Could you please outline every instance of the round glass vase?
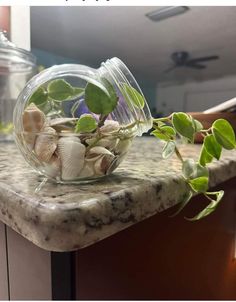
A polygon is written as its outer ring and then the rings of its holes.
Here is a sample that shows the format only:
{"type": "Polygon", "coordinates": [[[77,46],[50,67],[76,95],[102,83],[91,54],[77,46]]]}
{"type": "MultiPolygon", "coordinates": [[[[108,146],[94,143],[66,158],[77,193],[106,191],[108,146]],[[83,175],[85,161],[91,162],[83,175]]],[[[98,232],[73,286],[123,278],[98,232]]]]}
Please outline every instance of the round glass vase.
{"type": "Polygon", "coordinates": [[[29,81],[19,96],[15,108],[13,117],[15,140],[18,147],[26,160],[37,172],[59,183],[72,183],[96,180],[113,172],[123,160],[135,136],[140,136],[152,127],[152,120],[149,108],[142,92],[132,74],[123,62],[117,58],[113,58],[101,64],[101,68],[95,69],[83,65],[69,64],[54,66],[43,71],[29,81]]]}

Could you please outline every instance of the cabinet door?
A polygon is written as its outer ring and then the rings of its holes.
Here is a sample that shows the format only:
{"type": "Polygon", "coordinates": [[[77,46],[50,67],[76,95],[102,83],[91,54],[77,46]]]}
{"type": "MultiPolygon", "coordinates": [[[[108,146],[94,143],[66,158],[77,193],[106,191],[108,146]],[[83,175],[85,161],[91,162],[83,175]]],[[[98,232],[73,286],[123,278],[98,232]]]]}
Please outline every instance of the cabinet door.
{"type": "Polygon", "coordinates": [[[7,228],[8,253],[9,273],[10,295],[11,300],[51,300],[52,295],[51,292],[51,257],[50,252],[41,249],[21,236],[11,229],[7,228]]]}
{"type": "Polygon", "coordinates": [[[8,300],[9,297],[8,292],[8,286],[7,269],[7,265],[6,246],[5,227],[5,226],[1,221],[0,223],[0,300],[8,300]]]}
{"type": "Polygon", "coordinates": [[[184,211],[174,218],[169,218],[178,208],[173,208],[156,215],[98,243],[77,252],[77,274],[76,281],[77,299],[128,300],[154,300],[201,300],[236,299],[236,261],[235,257],[236,223],[236,178],[218,187],[225,190],[225,196],[215,213],[198,222],[190,222],[184,219],[184,216],[191,217],[204,207],[208,201],[201,195],[194,198],[184,211]]]}

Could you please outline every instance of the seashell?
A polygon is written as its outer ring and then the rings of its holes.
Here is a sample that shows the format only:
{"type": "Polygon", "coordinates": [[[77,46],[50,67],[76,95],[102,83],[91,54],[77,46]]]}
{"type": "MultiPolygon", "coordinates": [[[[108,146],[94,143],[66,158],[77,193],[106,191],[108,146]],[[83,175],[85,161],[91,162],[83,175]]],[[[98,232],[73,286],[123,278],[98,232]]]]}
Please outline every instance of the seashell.
{"type": "Polygon", "coordinates": [[[94,170],[96,175],[103,175],[107,174],[107,172],[114,158],[114,157],[113,153],[112,155],[104,155],[97,160],[94,165],[94,170]]]}
{"type": "Polygon", "coordinates": [[[57,143],[56,130],[50,127],[45,127],[47,128],[44,128],[42,133],[38,135],[35,141],[34,151],[40,161],[42,161],[48,163],[52,157],[52,156],[55,151],[57,147],[57,143]]]}
{"type": "Polygon", "coordinates": [[[110,151],[103,147],[99,146],[94,146],[96,147],[91,148],[88,152],[85,159],[87,161],[94,161],[101,157],[101,156],[105,155],[109,155],[114,156],[110,151]]]}
{"type": "Polygon", "coordinates": [[[113,120],[106,120],[104,123],[104,124],[100,129],[101,132],[104,133],[109,133],[117,131],[120,129],[120,126],[118,122],[113,120]]]}
{"type": "Polygon", "coordinates": [[[23,115],[23,125],[24,131],[29,132],[39,132],[43,126],[46,118],[44,113],[33,103],[32,103],[24,110],[23,115]]]}
{"type": "MultiPolygon", "coordinates": [[[[108,137],[104,138],[103,138],[96,143],[96,146],[101,146],[110,150],[113,150],[116,146],[118,142],[118,139],[113,137],[108,138],[108,137]]],[[[89,145],[93,144],[96,140],[96,138],[89,138],[91,139],[87,139],[86,142],[89,145]]]]}
{"type": "Polygon", "coordinates": [[[115,156],[113,160],[110,164],[110,165],[106,173],[107,174],[111,174],[120,164],[124,159],[127,153],[123,153],[122,155],[116,156],[115,156]]]}
{"type": "Polygon", "coordinates": [[[24,135],[25,140],[28,146],[29,146],[32,150],[34,145],[36,136],[34,133],[38,133],[43,128],[46,118],[44,113],[33,103],[32,103],[24,110],[22,118],[24,132],[26,132],[24,135]]]}
{"type": "Polygon", "coordinates": [[[79,138],[75,137],[63,137],[59,139],[58,144],[58,150],[60,158],[61,158],[62,170],[61,176],[63,180],[71,180],[77,178],[83,168],[84,164],[84,160],[86,148],[85,147],[80,141],[79,138]]]}
{"type": "Polygon", "coordinates": [[[132,141],[133,140],[129,138],[129,139],[120,140],[118,144],[116,145],[115,149],[115,153],[117,154],[121,154],[126,153],[131,145],[132,141]]]}
{"type": "Polygon", "coordinates": [[[94,174],[94,170],[92,166],[88,161],[87,164],[86,162],[82,170],[79,175],[80,178],[85,178],[92,177],[94,174]]]}
{"type": "Polygon", "coordinates": [[[74,126],[69,124],[72,122],[74,122],[79,119],[75,118],[54,118],[56,119],[52,119],[48,121],[48,125],[53,128],[57,130],[57,131],[68,130],[72,128],[74,126]]]}
{"type": "Polygon", "coordinates": [[[48,163],[44,166],[44,170],[48,176],[52,177],[53,178],[57,177],[58,175],[59,177],[61,167],[61,163],[60,158],[56,155],[54,154],[48,163]]]}

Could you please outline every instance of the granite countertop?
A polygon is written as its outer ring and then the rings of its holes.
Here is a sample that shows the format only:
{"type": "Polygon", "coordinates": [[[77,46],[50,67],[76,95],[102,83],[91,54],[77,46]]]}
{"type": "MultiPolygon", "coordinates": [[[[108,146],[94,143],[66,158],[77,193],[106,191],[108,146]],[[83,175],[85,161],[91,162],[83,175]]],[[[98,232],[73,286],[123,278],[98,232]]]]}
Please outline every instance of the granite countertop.
{"type": "MultiPolygon", "coordinates": [[[[52,251],[70,251],[85,247],[114,234],[136,223],[170,207],[181,201],[186,193],[186,186],[180,175],[180,163],[176,157],[166,160],[161,160],[161,152],[162,144],[154,138],[145,137],[135,139],[131,149],[126,159],[114,173],[113,175],[95,183],[78,185],[61,185],[48,182],[39,189],[42,178],[29,167],[13,143],[0,143],[0,220],[29,240],[41,248],[52,251]]],[[[226,180],[236,176],[236,151],[225,151],[221,161],[214,161],[210,167],[210,185],[214,186],[226,180]]],[[[185,158],[189,157],[197,158],[201,145],[181,145],[180,148],[185,158]]]]}

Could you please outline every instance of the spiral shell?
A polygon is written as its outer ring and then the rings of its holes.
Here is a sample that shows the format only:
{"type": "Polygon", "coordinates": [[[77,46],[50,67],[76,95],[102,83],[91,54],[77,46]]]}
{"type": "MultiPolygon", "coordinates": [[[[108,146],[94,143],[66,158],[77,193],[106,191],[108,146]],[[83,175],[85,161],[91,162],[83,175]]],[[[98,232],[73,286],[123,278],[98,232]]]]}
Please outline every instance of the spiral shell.
{"type": "Polygon", "coordinates": [[[24,110],[22,118],[24,133],[25,131],[24,137],[27,144],[30,148],[32,150],[35,142],[36,135],[34,134],[37,133],[43,128],[46,118],[44,113],[33,103],[32,103],[24,110]]]}
{"type": "Polygon", "coordinates": [[[40,161],[42,161],[48,163],[52,157],[52,156],[55,151],[57,147],[57,143],[56,130],[50,127],[45,127],[47,128],[44,128],[42,133],[38,135],[35,141],[34,151],[40,161]]]}
{"type": "Polygon", "coordinates": [[[107,174],[107,172],[114,158],[114,157],[113,153],[112,155],[103,155],[95,162],[94,166],[94,170],[96,175],[103,175],[107,174]]]}
{"type": "Polygon", "coordinates": [[[82,143],[81,145],[79,138],[73,137],[74,138],[68,137],[63,137],[59,139],[58,144],[58,152],[61,159],[62,167],[62,171],[61,176],[63,180],[72,180],[78,177],[84,165],[84,160],[86,148],[82,143]]]}

